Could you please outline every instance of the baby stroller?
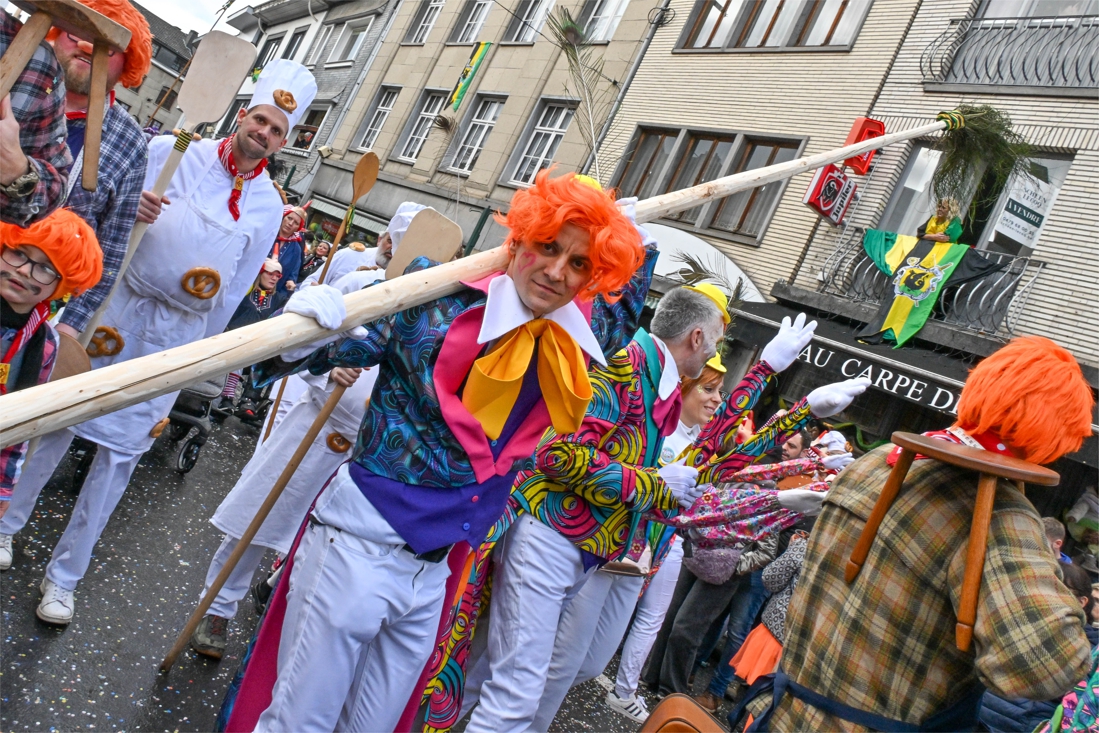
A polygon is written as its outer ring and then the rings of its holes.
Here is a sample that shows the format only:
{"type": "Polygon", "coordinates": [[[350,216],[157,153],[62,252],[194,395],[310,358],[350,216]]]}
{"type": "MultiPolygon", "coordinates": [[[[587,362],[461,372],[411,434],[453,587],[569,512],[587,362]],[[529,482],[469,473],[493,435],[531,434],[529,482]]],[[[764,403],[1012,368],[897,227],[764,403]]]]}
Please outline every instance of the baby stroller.
{"type": "Polygon", "coordinates": [[[223,374],[183,389],[180,393],[169,415],[170,423],[166,429],[170,441],[177,443],[187,437],[194,428],[197,432],[183,443],[177,456],[176,471],[186,474],[196,466],[198,456],[212,429],[212,403],[220,397],[225,386],[227,375],[223,374]]]}

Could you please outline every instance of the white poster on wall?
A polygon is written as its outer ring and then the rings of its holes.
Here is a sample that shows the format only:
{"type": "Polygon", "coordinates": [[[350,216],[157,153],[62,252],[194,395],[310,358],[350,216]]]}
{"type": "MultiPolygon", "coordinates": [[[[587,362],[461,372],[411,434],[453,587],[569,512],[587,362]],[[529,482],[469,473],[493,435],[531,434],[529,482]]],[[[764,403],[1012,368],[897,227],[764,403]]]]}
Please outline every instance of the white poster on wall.
{"type": "MultiPolygon", "coordinates": [[[[1003,234],[1026,247],[1034,249],[1063,182],[1068,165],[1050,166],[1038,164],[1035,168],[1039,175],[1031,176],[1016,176],[1009,187],[1003,209],[995,226],[995,231],[1003,234]]],[[[1067,163],[1067,161],[1042,161],[1042,163],[1067,163]]]]}

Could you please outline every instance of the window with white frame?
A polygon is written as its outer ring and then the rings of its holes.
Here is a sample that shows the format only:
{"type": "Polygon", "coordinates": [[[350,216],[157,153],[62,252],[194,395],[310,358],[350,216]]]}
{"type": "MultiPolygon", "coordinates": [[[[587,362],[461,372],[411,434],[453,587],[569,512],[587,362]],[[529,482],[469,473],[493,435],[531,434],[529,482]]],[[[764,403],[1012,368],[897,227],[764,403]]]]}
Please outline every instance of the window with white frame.
{"type": "Polygon", "coordinates": [[[504,37],[504,42],[525,43],[532,43],[540,32],[553,6],[553,0],[521,0],[517,12],[514,14],[504,37]]]}
{"type": "Polygon", "coordinates": [[[320,57],[328,42],[334,29],[334,25],[326,25],[321,30],[317,36],[305,62],[306,65],[314,65],[320,57]]]}
{"type": "Polygon", "coordinates": [[[356,147],[364,149],[370,149],[374,147],[378,136],[392,111],[399,94],[400,88],[382,87],[378,94],[372,107],[366,116],[360,129],[356,136],[357,142],[356,147]]]}
{"type": "Polygon", "coordinates": [[[282,55],[282,58],[292,60],[299,50],[303,42],[308,30],[307,28],[302,28],[294,31],[287,46],[282,55]]]}
{"type": "Polygon", "coordinates": [[[873,0],[698,0],[680,44],[681,48],[731,51],[788,48],[827,48],[850,47],[873,0]]]}
{"type": "Polygon", "coordinates": [[[467,0],[457,23],[450,38],[450,43],[472,43],[476,41],[493,4],[493,0],[467,0]]]}
{"type": "Polygon", "coordinates": [[[237,117],[241,109],[243,109],[249,100],[248,98],[239,98],[234,100],[227,113],[217,130],[218,137],[225,137],[232,133],[235,128],[237,117]]]}
{"type": "Polygon", "coordinates": [[[447,96],[447,92],[435,91],[425,91],[415,116],[411,121],[399,157],[407,162],[415,162],[431,129],[436,117],[441,111],[447,96]]]}
{"type": "MultiPolygon", "coordinates": [[[[796,157],[801,144],[799,140],[773,139],[732,132],[726,133],[698,132],[682,129],[642,129],[638,132],[625,157],[617,184],[622,195],[644,198],[697,185],[724,176],[791,160],[796,157]]],[[[758,240],[772,216],[784,186],[783,181],[764,185],[666,217],[700,229],[708,229],[751,241],[758,240]]]]}
{"type": "Polygon", "coordinates": [[[444,4],[445,0],[421,0],[421,3],[405,38],[403,43],[412,44],[424,44],[439,15],[444,4]]]}
{"type": "Polygon", "coordinates": [[[588,0],[583,9],[580,24],[584,27],[586,39],[590,42],[610,42],[630,0],[588,0]]]}
{"type": "Polygon", "coordinates": [[[328,64],[353,61],[361,50],[373,21],[373,16],[367,19],[344,24],[341,29],[330,55],[327,60],[328,64]]]}
{"type": "Polygon", "coordinates": [[[264,68],[270,61],[274,60],[284,35],[283,33],[276,37],[268,38],[265,42],[257,56],[256,64],[255,68],[264,68]]]}
{"type": "Polygon", "coordinates": [[[290,148],[302,151],[310,150],[328,111],[326,106],[322,108],[311,108],[296,126],[292,130],[288,137],[290,148]]]}
{"type": "Polygon", "coordinates": [[[511,177],[511,183],[528,185],[533,183],[537,173],[550,165],[575,113],[574,107],[564,103],[544,103],[537,113],[538,117],[527,138],[511,177]]]}
{"type": "Polygon", "coordinates": [[[495,124],[506,100],[500,98],[480,97],[474,107],[474,113],[462,137],[451,164],[450,169],[466,173],[471,172],[495,124]]]}

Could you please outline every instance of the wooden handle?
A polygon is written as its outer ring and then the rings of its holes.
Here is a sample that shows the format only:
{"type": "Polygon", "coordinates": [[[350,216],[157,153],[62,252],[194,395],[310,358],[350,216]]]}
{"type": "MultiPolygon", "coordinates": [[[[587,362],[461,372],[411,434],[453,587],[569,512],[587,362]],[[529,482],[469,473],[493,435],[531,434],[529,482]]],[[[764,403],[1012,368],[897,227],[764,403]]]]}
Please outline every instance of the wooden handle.
{"type": "Polygon", "coordinates": [[[266,441],[270,435],[276,418],[276,414],[286,388],[288,377],[284,377],[281,381],[276,397],[269,409],[269,416],[261,443],[266,441]]]}
{"type": "Polygon", "coordinates": [[[321,284],[324,283],[330,266],[345,233],[345,227],[347,219],[346,217],[342,220],[332,244],[330,248],[320,275],[317,282],[321,284]]]}
{"type": "Polygon", "coordinates": [[[218,575],[181,632],[174,645],[158,668],[161,673],[167,673],[185,647],[192,634],[264,522],[324,425],[346,390],[343,386],[337,385],[325,403],[282,472],[218,575]]]}
{"type": "Polygon", "coordinates": [[[916,455],[914,452],[903,448],[876,502],[845,568],[845,581],[850,584],[858,575],[868,556],[869,550],[885,515],[898,494],[900,489],[916,455]]]}
{"type": "Polygon", "coordinates": [[[956,647],[964,652],[969,650],[971,645],[985,558],[989,530],[997,485],[997,476],[982,473],[979,478],[978,489],[967,550],[961,597],[958,610],[956,629],[956,647]]]}
{"type": "Polygon", "coordinates": [[[83,151],[82,186],[86,191],[95,191],[97,184],[97,175],[98,169],[108,81],[108,58],[109,46],[105,41],[97,40],[94,44],[92,57],[90,86],[83,151]]]}
{"type": "Polygon", "coordinates": [[[52,15],[44,12],[34,12],[12,40],[0,61],[0,99],[8,95],[20,75],[29,63],[39,45],[45,38],[53,23],[52,15]]]}

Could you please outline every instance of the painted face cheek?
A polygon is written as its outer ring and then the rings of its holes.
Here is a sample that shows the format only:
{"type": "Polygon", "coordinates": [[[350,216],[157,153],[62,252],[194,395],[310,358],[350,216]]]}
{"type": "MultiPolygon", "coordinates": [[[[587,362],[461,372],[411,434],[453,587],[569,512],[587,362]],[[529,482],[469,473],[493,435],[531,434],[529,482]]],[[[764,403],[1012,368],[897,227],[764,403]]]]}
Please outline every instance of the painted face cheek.
{"type": "Polygon", "coordinates": [[[518,256],[517,269],[518,272],[523,272],[530,268],[534,264],[536,257],[531,251],[524,251],[518,256]]]}

